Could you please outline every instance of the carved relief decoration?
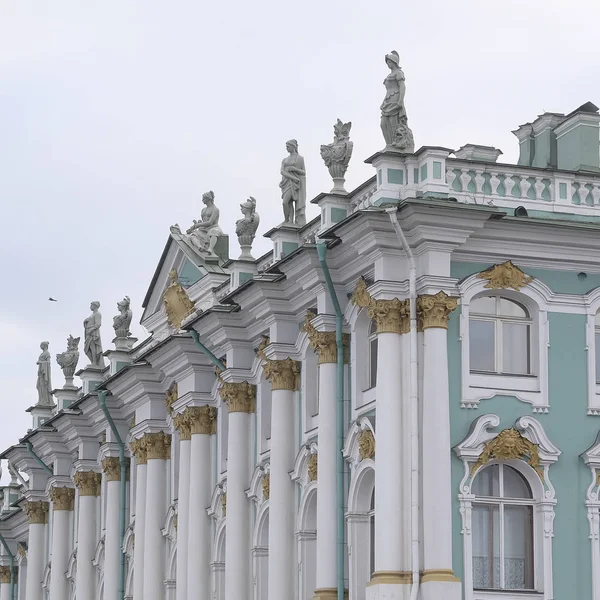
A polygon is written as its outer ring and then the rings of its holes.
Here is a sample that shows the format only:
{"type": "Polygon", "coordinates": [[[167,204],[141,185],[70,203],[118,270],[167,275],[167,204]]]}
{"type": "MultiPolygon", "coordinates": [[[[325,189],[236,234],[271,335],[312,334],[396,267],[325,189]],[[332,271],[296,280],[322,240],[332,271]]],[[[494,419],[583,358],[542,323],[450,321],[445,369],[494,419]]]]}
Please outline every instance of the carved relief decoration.
{"type": "Polygon", "coordinates": [[[318,454],[314,453],[309,456],[307,460],[308,474],[308,481],[316,481],[318,472],[318,454]]]}
{"type": "Polygon", "coordinates": [[[538,446],[522,436],[520,432],[514,428],[504,430],[497,436],[485,444],[483,450],[476,463],[471,466],[471,477],[475,474],[478,469],[488,463],[491,459],[500,460],[522,459],[526,461],[536,472],[542,481],[544,481],[544,474],[541,466],[538,446]]]}
{"type": "Polygon", "coordinates": [[[265,350],[268,346],[270,343],[270,337],[267,335],[262,335],[261,338],[262,338],[260,343],[256,351],[256,353],[259,358],[263,360],[267,360],[267,358],[265,354],[265,350]]]}
{"type": "Polygon", "coordinates": [[[105,473],[107,482],[116,481],[120,481],[120,462],[118,457],[107,457],[102,460],[101,465],[104,473],[105,473]]]}
{"type": "Polygon", "coordinates": [[[282,360],[267,360],[263,367],[263,372],[267,380],[270,381],[273,391],[278,390],[289,390],[293,391],[298,389],[300,369],[300,363],[289,358],[282,360]]]}
{"type": "Polygon", "coordinates": [[[221,496],[221,502],[222,514],[224,518],[226,516],[227,498],[227,494],[225,491],[221,496]]]}
{"type": "Polygon", "coordinates": [[[147,464],[147,451],[145,441],[144,437],[132,440],[129,444],[131,452],[135,455],[136,461],[138,465],[143,465],[147,464]]]}
{"type": "Polygon", "coordinates": [[[420,331],[430,328],[448,328],[448,320],[450,313],[456,309],[458,304],[458,298],[449,296],[443,291],[441,291],[434,295],[422,295],[418,297],[417,302],[418,327],[420,331]]]}
{"type": "Polygon", "coordinates": [[[177,401],[178,397],[178,387],[176,382],[171,385],[171,387],[166,391],[165,402],[168,414],[172,414],[172,405],[177,401]]]}
{"type": "Polygon", "coordinates": [[[262,480],[262,486],[263,496],[264,500],[268,500],[270,497],[270,474],[268,473],[266,474],[265,474],[262,480]]]}
{"type": "Polygon", "coordinates": [[[195,305],[190,299],[187,293],[178,280],[177,270],[173,269],[169,274],[170,284],[165,291],[163,295],[163,302],[169,324],[175,329],[179,330],[183,321],[189,316],[195,312],[195,305]]]}
{"type": "MultiPolygon", "coordinates": [[[[0,583],[7,584],[11,584],[11,570],[10,566],[0,566],[0,583]]],[[[14,571],[14,583],[18,583],[18,567],[13,567],[14,571]]]]}
{"type": "Polygon", "coordinates": [[[372,459],[375,454],[375,439],[373,434],[371,430],[367,429],[363,430],[359,437],[358,441],[359,455],[361,461],[367,458],[372,459]]]}
{"type": "Polygon", "coordinates": [[[173,421],[175,428],[179,431],[180,437],[180,441],[187,441],[191,440],[191,424],[189,414],[186,409],[186,412],[177,414],[173,417],[173,421]]]}
{"type": "Polygon", "coordinates": [[[242,412],[251,413],[255,411],[256,390],[256,386],[244,381],[245,382],[234,383],[224,382],[221,386],[219,390],[220,395],[223,401],[227,403],[229,412],[242,412]]]}
{"type": "Polygon", "coordinates": [[[48,519],[49,503],[44,501],[28,501],[25,506],[25,511],[28,517],[28,524],[46,524],[48,519]]]}
{"type": "Polygon", "coordinates": [[[213,431],[213,423],[216,423],[217,411],[215,407],[204,405],[206,406],[194,407],[188,407],[184,413],[189,421],[191,435],[196,434],[201,434],[210,435],[213,431]]]}
{"type": "Polygon", "coordinates": [[[26,558],[27,556],[27,552],[26,548],[23,543],[18,543],[17,546],[17,554],[22,558],[26,558]]]}
{"type": "Polygon", "coordinates": [[[168,458],[170,442],[170,435],[166,434],[162,431],[155,433],[148,433],[144,436],[146,445],[147,455],[147,460],[156,459],[164,460],[168,458]]]}
{"type": "Polygon", "coordinates": [[[509,260],[504,263],[494,265],[478,274],[476,278],[488,280],[484,287],[491,289],[505,289],[510,288],[518,291],[523,287],[534,281],[532,277],[527,275],[518,267],[509,260]]]}
{"type": "MultiPolygon", "coordinates": [[[[312,323],[315,314],[308,312],[302,330],[306,332],[311,346],[319,356],[319,364],[332,363],[337,363],[337,353],[336,332],[321,332],[316,329],[312,323]]],[[[343,334],[344,358],[344,362],[348,363],[349,334],[343,334]]]]}
{"type": "Polygon", "coordinates": [[[66,487],[51,487],[49,495],[55,511],[72,511],[74,507],[75,488],[66,487]]]}
{"type": "Polygon", "coordinates": [[[79,496],[94,496],[96,497],[100,495],[101,478],[101,474],[93,471],[79,471],[74,474],[73,480],[75,485],[79,491],[79,496]]]}
{"type": "Polygon", "coordinates": [[[410,301],[396,298],[389,300],[377,300],[372,298],[367,289],[367,282],[361,277],[357,283],[355,291],[351,299],[354,304],[362,308],[366,308],[369,318],[375,320],[377,328],[377,333],[397,333],[399,334],[408,333],[410,329],[410,301]]]}

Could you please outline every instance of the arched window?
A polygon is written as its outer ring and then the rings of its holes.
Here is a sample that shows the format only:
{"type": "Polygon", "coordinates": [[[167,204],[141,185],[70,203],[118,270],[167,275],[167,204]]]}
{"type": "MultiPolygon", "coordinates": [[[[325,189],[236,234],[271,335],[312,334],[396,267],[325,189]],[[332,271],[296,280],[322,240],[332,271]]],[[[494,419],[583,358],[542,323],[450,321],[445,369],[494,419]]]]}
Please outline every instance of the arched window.
{"type": "Polygon", "coordinates": [[[375,387],[377,382],[377,369],[378,347],[376,325],[375,321],[371,321],[368,340],[369,354],[369,369],[368,374],[369,388],[375,387]]]}
{"type": "Polygon", "coordinates": [[[535,590],[534,553],[534,501],[531,489],[525,478],[516,469],[504,464],[494,464],[478,473],[472,485],[472,492],[475,496],[472,506],[472,526],[473,588],[483,590],[535,590]]]}
{"type": "Polygon", "coordinates": [[[471,301],[469,321],[470,372],[514,375],[532,375],[531,356],[531,329],[532,321],[528,311],[523,305],[499,296],[482,296],[471,301]]]}

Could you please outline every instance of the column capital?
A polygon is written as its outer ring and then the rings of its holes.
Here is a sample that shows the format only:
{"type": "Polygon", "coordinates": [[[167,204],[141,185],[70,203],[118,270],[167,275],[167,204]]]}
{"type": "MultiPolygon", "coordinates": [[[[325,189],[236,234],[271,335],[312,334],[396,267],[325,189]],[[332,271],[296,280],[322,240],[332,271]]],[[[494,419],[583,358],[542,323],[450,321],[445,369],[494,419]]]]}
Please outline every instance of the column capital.
{"type": "Polygon", "coordinates": [[[46,524],[48,521],[49,503],[45,501],[27,501],[24,509],[28,517],[28,524],[46,524]]]}
{"type": "Polygon", "coordinates": [[[167,391],[165,397],[165,405],[168,413],[171,414],[173,410],[172,406],[178,399],[178,386],[175,381],[167,391]]]}
{"type": "Polygon", "coordinates": [[[428,294],[422,295],[417,298],[418,324],[419,330],[424,330],[430,328],[448,328],[448,320],[450,313],[456,309],[458,304],[458,298],[449,296],[443,291],[441,291],[434,295],[428,294]]]}
{"type": "Polygon", "coordinates": [[[191,435],[198,434],[209,435],[216,432],[214,430],[216,425],[217,411],[215,407],[204,405],[205,406],[193,407],[188,407],[184,414],[189,421],[190,431],[191,435]]]}
{"type": "Polygon", "coordinates": [[[177,429],[180,435],[180,441],[187,441],[191,440],[191,425],[189,415],[185,412],[177,414],[173,417],[173,422],[175,429],[177,429]]]}
{"type": "Polygon", "coordinates": [[[75,488],[67,487],[52,487],[50,490],[49,495],[52,502],[54,511],[72,511],[74,507],[75,488]]]}
{"type": "MultiPolygon", "coordinates": [[[[0,566],[0,583],[5,584],[10,584],[11,580],[11,570],[10,566],[0,566]]],[[[18,567],[14,566],[15,584],[18,580],[18,567]]]]}
{"type": "Polygon", "coordinates": [[[147,454],[147,460],[156,459],[165,460],[170,457],[170,435],[165,433],[164,431],[153,433],[146,433],[144,436],[147,454]]]}
{"type": "MultiPolygon", "coordinates": [[[[337,363],[337,350],[336,335],[335,331],[331,332],[326,332],[318,331],[311,322],[315,316],[312,312],[308,312],[302,330],[306,332],[311,346],[319,356],[319,364],[332,363],[337,363]]],[[[350,336],[347,334],[343,334],[344,362],[348,363],[348,352],[350,336]]]]}
{"type": "Polygon", "coordinates": [[[358,281],[354,292],[351,299],[354,304],[362,308],[366,308],[368,313],[369,318],[375,320],[377,328],[377,333],[396,333],[401,334],[408,333],[410,329],[410,300],[399,300],[397,297],[389,300],[378,300],[373,298],[368,291],[366,281],[361,277],[358,281]]]}
{"type": "Polygon", "coordinates": [[[298,376],[300,372],[300,363],[289,358],[282,360],[266,360],[263,367],[263,372],[267,380],[270,381],[273,391],[278,390],[283,390],[294,391],[298,389],[298,376]]]}
{"type": "Polygon", "coordinates": [[[235,412],[243,412],[250,413],[255,412],[256,398],[256,386],[244,381],[245,382],[233,383],[223,382],[219,390],[220,396],[228,405],[228,409],[230,413],[235,412]]]}
{"type": "Polygon", "coordinates": [[[134,439],[129,443],[130,449],[132,453],[135,457],[138,465],[147,465],[147,450],[145,441],[144,437],[138,439],[134,439]]]}
{"type": "MultiPolygon", "coordinates": [[[[107,457],[102,460],[101,464],[103,471],[105,474],[108,482],[115,481],[120,481],[120,462],[118,457],[107,457]]],[[[126,476],[127,480],[129,479],[130,463],[129,458],[126,458],[126,476]]]]}
{"type": "Polygon", "coordinates": [[[75,485],[79,491],[79,496],[91,496],[96,497],[100,495],[101,474],[93,471],[79,471],[74,474],[73,480],[75,485]]]}

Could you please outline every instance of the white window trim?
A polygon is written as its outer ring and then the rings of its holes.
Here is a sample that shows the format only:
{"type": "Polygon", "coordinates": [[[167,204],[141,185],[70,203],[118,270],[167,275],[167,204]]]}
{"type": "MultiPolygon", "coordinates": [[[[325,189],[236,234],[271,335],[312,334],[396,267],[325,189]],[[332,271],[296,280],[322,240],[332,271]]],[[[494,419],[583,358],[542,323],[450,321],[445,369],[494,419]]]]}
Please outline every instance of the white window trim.
{"type": "MultiPolygon", "coordinates": [[[[511,600],[523,597],[553,600],[552,561],[552,542],[556,500],[555,491],[549,476],[549,467],[558,460],[561,452],[548,438],[542,426],[535,418],[527,416],[519,418],[514,427],[527,439],[538,446],[540,461],[544,475],[543,482],[532,468],[524,461],[517,459],[502,462],[519,471],[528,481],[535,499],[534,518],[534,562],[536,586],[538,593],[514,594],[507,591],[497,592],[493,591],[477,592],[473,590],[472,549],[472,504],[476,497],[470,489],[476,473],[471,478],[471,469],[476,463],[487,442],[495,438],[499,434],[488,430],[498,427],[500,419],[495,413],[481,416],[473,423],[470,434],[453,450],[464,463],[464,475],[459,487],[458,497],[462,522],[464,577],[464,600],[485,600],[500,597],[511,600]]],[[[500,461],[491,461],[488,465],[496,464],[500,461]]]]}
{"type": "Polygon", "coordinates": [[[581,455],[586,465],[590,468],[591,474],[591,482],[586,493],[586,498],[587,516],[590,530],[592,577],[592,600],[600,600],[600,487],[599,483],[600,469],[600,432],[594,444],[594,445],[581,455]]]}
{"type": "Polygon", "coordinates": [[[600,309],[600,288],[597,288],[585,296],[587,312],[586,331],[586,346],[588,361],[588,407],[587,414],[591,416],[600,416],[600,384],[597,383],[595,337],[596,329],[595,320],[596,314],[600,309]]]}
{"type": "Polygon", "coordinates": [[[477,278],[477,273],[461,282],[458,286],[461,300],[460,331],[461,349],[461,378],[462,384],[461,407],[467,409],[477,409],[481,400],[490,399],[497,395],[509,395],[514,396],[521,401],[532,405],[534,413],[546,413],[549,409],[548,384],[548,358],[549,336],[547,290],[544,285],[535,280],[517,292],[510,290],[492,290],[485,287],[488,281],[477,278]],[[497,295],[524,305],[531,317],[531,339],[530,358],[533,375],[513,376],[514,375],[470,373],[469,327],[470,301],[477,295],[497,295]]]}

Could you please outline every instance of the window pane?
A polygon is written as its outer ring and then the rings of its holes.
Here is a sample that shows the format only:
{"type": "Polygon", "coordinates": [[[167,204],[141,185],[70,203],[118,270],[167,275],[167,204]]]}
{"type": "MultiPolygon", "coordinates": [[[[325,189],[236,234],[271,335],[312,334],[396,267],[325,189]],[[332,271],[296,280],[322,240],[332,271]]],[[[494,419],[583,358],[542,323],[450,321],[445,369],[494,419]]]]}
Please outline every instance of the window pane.
{"type": "Polygon", "coordinates": [[[529,333],[530,329],[529,325],[518,323],[512,323],[502,322],[503,352],[503,372],[515,374],[530,374],[530,354],[529,333]]]}
{"type": "Polygon", "coordinates": [[[596,313],[595,318],[595,324],[596,326],[600,326],[600,311],[596,313]]]}
{"type": "Polygon", "coordinates": [[[369,387],[375,387],[377,380],[377,369],[378,347],[378,342],[377,338],[375,338],[371,340],[370,339],[369,344],[370,360],[369,387]]]}
{"type": "Polygon", "coordinates": [[[371,577],[375,570],[375,516],[374,514],[370,516],[370,571],[371,577]]]}
{"type": "Polygon", "coordinates": [[[472,486],[472,493],[477,496],[488,497],[500,497],[499,482],[499,465],[493,465],[480,471],[476,476],[472,486]]]}
{"type": "Polygon", "coordinates": [[[475,319],[470,319],[469,326],[470,356],[470,369],[473,371],[495,371],[495,323],[492,321],[487,321],[475,319]]]}
{"type": "Polygon", "coordinates": [[[532,498],[532,494],[528,483],[522,475],[522,474],[507,465],[503,465],[503,488],[504,486],[503,496],[510,498],[532,498]]]}
{"type": "Polygon", "coordinates": [[[505,505],[504,510],[504,580],[504,589],[534,589],[533,559],[533,508],[529,506],[515,506],[505,505]]]}
{"type": "Polygon", "coordinates": [[[496,297],[483,297],[477,298],[471,301],[470,308],[471,313],[492,315],[496,315],[496,297]]]}
{"type": "Polygon", "coordinates": [[[527,318],[528,314],[525,308],[521,305],[507,299],[503,298],[498,298],[498,315],[514,317],[527,318]]]}
{"type": "Polygon", "coordinates": [[[473,564],[473,586],[477,589],[500,589],[500,540],[499,507],[492,505],[478,505],[474,504],[472,510],[473,564]]]}
{"type": "Polygon", "coordinates": [[[595,362],[596,378],[596,382],[600,382],[600,332],[595,333],[595,362]]]}

